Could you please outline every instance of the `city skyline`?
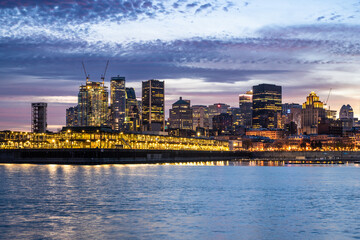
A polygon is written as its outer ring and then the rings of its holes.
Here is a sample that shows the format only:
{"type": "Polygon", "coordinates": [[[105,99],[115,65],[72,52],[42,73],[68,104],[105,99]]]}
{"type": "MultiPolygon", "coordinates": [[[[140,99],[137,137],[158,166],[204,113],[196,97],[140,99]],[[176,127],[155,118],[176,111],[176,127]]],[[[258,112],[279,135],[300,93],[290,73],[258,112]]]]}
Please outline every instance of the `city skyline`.
{"type": "Polygon", "coordinates": [[[330,87],[332,90],[328,105],[339,112],[342,105],[350,104],[354,110],[355,116],[359,116],[359,97],[356,90],[360,88],[359,33],[359,2],[326,1],[326,5],[320,1],[290,2],[284,4],[280,1],[245,1],[238,2],[222,1],[171,1],[164,3],[160,1],[144,1],[130,2],[104,1],[100,4],[93,1],[82,1],[62,3],[45,1],[0,1],[0,21],[4,27],[0,31],[0,79],[2,86],[0,90],[0,125],[2,129],[21,130],[30,130],[31,102],[48,102],[48,130],[56,130],[65,124],[65,108],[76,105],[78,86],[85,83],[81,62],[85,62],[91,81],[100,81],[106,60],[110,60],[105,86],[110,87],[110,77],[120,75],[127,78],[126,87],[134,87],[137,97],[141,97],[141,82],[151,79],[158,79],[166,83],[166,119],[171,105],[181,96],[192,101],[192,105],[208,105],[219,102],[238,107],[238,95],[250,90],[252,86],[263,83],[280,85],[283,89],[283,103],[303,103],[310,92],[315,91],[322,102],[326,100],[330,87]]]}

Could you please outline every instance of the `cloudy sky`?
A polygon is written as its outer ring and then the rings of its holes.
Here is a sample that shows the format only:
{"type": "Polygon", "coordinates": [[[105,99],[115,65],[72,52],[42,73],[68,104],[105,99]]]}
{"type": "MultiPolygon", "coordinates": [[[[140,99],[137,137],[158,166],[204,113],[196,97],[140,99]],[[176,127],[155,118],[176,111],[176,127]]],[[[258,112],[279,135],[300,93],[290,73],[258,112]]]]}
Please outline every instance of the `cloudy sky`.
{"type": "Polygon", "coordinates": [[[179,0],[170,1],[68,0],[41,0],[0,1],[0,129],[30,130],[31,102],[43,101],[48,102],[48,124],[50,130],[56,130],[65,124],[65,109],[76,104],[79,85],[85,82],[81,61],[85,62],[91,80],[98,81],[105,68],[106,60],[110,60],[106,81],[112,76],[126,76],[127,86],[136,88],[137,97],[141,98],[141,81],[155,78],[165,81],[167,110],[179,96],[191,100],[193,104],[210,104],[221,102],[237,106],[238,95],[250,89],[254,85],[261,83],[271,83],[283,86],[283,102],[303,103],[308,92],[315,91],[324,102],[331,87],[332,91],[327,105],[338,111],[343,104],[351,104],[357,117],[360,112],[360,0],[286,0],[209,1],[179,0]]]}

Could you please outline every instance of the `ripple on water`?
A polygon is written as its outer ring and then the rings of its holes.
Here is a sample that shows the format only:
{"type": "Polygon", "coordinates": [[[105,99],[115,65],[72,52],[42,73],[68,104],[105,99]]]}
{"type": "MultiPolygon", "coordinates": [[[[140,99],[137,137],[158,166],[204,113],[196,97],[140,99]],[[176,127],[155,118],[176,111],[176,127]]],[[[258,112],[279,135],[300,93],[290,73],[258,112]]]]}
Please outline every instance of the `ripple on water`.
{"type": "Polygon", "coordinates": [[[287,166],[283,167],[244,167],[239,164],[228,164],[232,166],[142,165],[72,166],[50,165],[0,165],[0,239],[68,239],[72,238],[107,239],[240,239],[360,239],[360,200],[360,179],[359,168],[351,165],[326,167],[287,166]]]}

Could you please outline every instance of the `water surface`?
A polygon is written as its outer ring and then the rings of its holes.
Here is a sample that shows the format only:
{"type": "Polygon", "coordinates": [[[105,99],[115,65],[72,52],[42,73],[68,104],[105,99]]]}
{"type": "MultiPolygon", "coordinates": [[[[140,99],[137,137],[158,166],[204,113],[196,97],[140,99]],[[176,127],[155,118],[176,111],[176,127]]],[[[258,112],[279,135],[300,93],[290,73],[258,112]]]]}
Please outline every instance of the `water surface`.
{"type": "Polygon", "coordinates": [[[360,239],[360,165],[268,166],[242,166],[245,164],[226,162],[173,165],[111,165],[95,166],[4,164],[0,165],[0,239],[360,239]]]}

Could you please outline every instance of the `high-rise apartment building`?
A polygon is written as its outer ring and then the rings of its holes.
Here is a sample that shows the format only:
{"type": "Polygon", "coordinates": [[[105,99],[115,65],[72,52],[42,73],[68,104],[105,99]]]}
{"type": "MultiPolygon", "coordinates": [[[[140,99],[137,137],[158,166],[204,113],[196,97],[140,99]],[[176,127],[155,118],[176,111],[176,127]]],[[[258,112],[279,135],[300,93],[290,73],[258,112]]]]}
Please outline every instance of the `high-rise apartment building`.
{"type": "Polygon", "coordinates": [[[303,133],[308,135],[311,134],[318,134],[318,126],[322,119],[325,119],[326,116],[323,102],[321,102],[315,92],[311,92],[307,98],[306,102],[304,102],[302,106],[301,119],[301,129],[303,133]]]}
{"type": "Polygon", "coordinates": [[[85,85],[81,85],[79,90],[78,99],[78,126],[101,126],[106,125],[108,117],[108,93],[107,88],[102,82],[97,82],[87,81],[85,85]]]}
{"type": "Polygon", "coordinates": [[[142,84],[142,127],[144,131],[164,131],[165,127],[165,121],[164,112],[165,108],[164,95],[164,81],[162,81],[151,79],[153,80],[143,81],[142,84]]]}
{"type": "Polygon", "coordinates": [[[261,84],[253,87],[253,100],[252,123],[252,128],[279,128],[280,126],[279,122],[281,118],[282,104],[282,90],[281,86],[270,84],[261,84]]]}
{"type": "Polygon", "coordinates": [[[31,126],[31,131],[37,133],[44,133],[46,132],[47,124],[47,103],[40,102],[38,103],[32,103],[31,105],[32,109],[31,126]]]}
{"type": "Polygon", "coordinates": [[[78,126],[78,106],[73,106],[75,107],[71,107],[67,109],[66,110],[66,125],[67,127],[71,127],[78,126]]]}
{"type": "Polygon", "coordinates": [[[193,128],[193,117],[192,119],[193,114],[192,110],[190,106],[190,100],[183,100],[181,96],[180,99],[173,104],[172,105],[172,109],[170,109],[169,120],[170,128],[173,129],[181,129],[192,130],[193,128]]]}
{"type": "Polygon", "coordinates": [[[125,81],[125,77],[122,77],[118,76],[116,77],[112,77],[110,83],[110,92],[111,98],[110,96],[111,118],[111,125],[112,129],[116,131],[120,131],[124,129],[125,118],[126,114],[126,102],[125,81]]]}

